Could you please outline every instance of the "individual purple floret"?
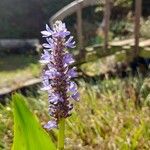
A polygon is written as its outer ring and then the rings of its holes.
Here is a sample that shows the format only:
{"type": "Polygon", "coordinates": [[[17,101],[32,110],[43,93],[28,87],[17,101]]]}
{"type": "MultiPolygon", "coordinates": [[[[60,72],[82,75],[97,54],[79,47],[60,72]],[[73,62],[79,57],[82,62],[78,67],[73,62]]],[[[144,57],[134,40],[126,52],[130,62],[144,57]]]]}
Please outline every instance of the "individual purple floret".
{"type": "Polygon", "coordinates": [[[77,101],[79,100],[79,94],[77,90],[77,86],[75,82],[71,81],[71,78],[77,77],[76,67],[72,68],[68,66],[75,62],[72,56],[66,49],[69,48],[73,48],[75,47],[75,43],[72,36],[69,37],[70,33],[66,28],[66,25],[60,21],[56,21],[51,30],[47,24],[46,26],[46,30],[41,32],[44,38],[45,36],[47,43],[42,44],[44,48],[44,52],[41,56],[41,58],[40,62],[45,65],[42,78],[43,84],[42,90],[46,91],[48,92],[49,100],[49,113],[52,117],[53,119],[47,123],[44,127],[48,129],[56,128],[58,124],[60,119],[69,117],[71,113],[70,112],[74,106],[70,103],[70,99],[77,101]]]}

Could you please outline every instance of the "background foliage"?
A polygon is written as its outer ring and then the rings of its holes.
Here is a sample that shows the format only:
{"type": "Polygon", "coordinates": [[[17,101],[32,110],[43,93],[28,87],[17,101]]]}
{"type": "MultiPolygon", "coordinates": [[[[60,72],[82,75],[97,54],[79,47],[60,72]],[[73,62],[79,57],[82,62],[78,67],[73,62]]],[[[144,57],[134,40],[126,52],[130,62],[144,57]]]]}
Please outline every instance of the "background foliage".
{"type": "MultiPolygon", "coordinates": [[[[43,28],[45,23],[47,23],[51,16],[55,13],[60,9],[74,0],[24,0],[0,0],[0,38],[31,38],[40,37],[40,32],[43,28]]],[[[130,8],[131,2],[131,0],[117,0],[114,5],[116,10],[112,13],[115,17],[119,15],[118,11],[124,12],[128,8],[132,10],[133,7],[130,8]],[[120,9],[119,7],[124,7],[124,9],[120,9]]],[[[143,9],[146,14],[150,13],[149,5],[150,1],[148,0],[143,0],[143,9]]],[[[93,16],[93,13],[91,14],[88,8],[83,14],[86,19],[89,16],[93,16]]],[[[90,17],[90,22],[95,20],[94,16],[92,19],[90,17]]],[[[97,18],[99,18],[99,13],[97,18]]],[[[102,15],[101,17],[100,21],[101,19],[102,21],[102,15]]]]}
{"type": "Polygon", "coordinates": [[[61,8],[72,1],[74,0],[71,0],[25,0],[1,0],[0,3],[0,34],[1,32],[0,38],[27,38],[39,36],[39,32],[45,23],[47,23],[50,17],[55,13],[61,8]]]}

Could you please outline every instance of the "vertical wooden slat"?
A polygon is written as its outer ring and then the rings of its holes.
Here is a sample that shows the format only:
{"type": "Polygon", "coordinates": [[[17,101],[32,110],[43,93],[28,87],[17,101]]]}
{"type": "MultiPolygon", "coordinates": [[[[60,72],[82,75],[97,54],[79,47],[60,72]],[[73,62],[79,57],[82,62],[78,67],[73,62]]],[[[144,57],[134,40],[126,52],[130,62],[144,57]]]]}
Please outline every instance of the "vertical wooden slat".
{"type": "Polygon", "coordinates": [[[83,36],[82,23],[82,8],[81,4],[83,3],[79,3],[78,5],[77,14],[77,33],[79,46],[80,54],[83,54],[83,36]]]}
{"type": "Polygon", "coordinates": [[[108,46],[109,35],[107,34],[109,34],[109,30],[110,18],[111,4],[111,0],[105,0],[105,7],[104,16],[104,20],[102,21],[104,21],[103,25],[104,31],[104,50],[107,50],[108,46]]]}
{"type": "Polygon", "coordinates": [[[140,32],[139,34],[140,30],[140,20],[141,14],[142,4],[142,0],[136,0],[135,3],[135,21],[134,36],[135,40],[134,53],[134,57],[136,57],[139,53],[139,36],[140,32]]]}

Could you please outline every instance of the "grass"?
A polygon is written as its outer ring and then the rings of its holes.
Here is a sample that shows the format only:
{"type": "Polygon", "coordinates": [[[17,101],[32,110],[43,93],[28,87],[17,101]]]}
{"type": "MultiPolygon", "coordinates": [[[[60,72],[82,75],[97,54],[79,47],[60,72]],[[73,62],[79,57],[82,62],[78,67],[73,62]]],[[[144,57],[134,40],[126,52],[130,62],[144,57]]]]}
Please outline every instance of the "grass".
{"type": "Polygon", "coordinates": [[[0,62],[0,88],[6,87],[10,87],[14,85],[18,84],[34,77],[38,77],[41,71],[40,66],[38,62],[39,57],[38,56],[26,55],[21,55],[9,54],[11,55],[1,57],[0,62]]]}
{"type": "MultiPolygon", "coordinates": [[[[121,85],[122,80],[111,80],[113,81],[108,81],[103,84],[99,83],[95,85],[91,86],[91,84],[87,84],[82,88],[81,93],[81,101],[76,107],[76,112],[68,122],[70,128],[75,132],[71,132],[67,129],[71,135],[67,136],[72,138],[69,139],[72,144],[69,149],[87,149],[96,150],[100,149],[104,150],[109,149],[107,150],[117,149],[121,150],[128,149],[126,150],[138,149],[142,150],[143,149],[149,149],[150,127],[149,123],[150,119],[149,116],[150,112],[148,107],[146,106],[141,109],[136,109],[134,101],[134,94],[127,98],[128,97],[123,91],[124,84],[121,85]],[[74,143],[78,143],[78,145],[74,145],[74,143]],[[105,84],[107,87],[102,86],[105,84]],[[74,139],[71,137],[76,136],[74,139]]],[[[132,90],[134,89],[129,89],[132,90]]]]}
{"type": "MultiPolygon", "coordinates": [[[[136,92],[134,86],[130,86],[131,84],[136,86],[137,89],[139,89],[136,83],[137,79],[130,78],[130,79],[121,80],[119,79],[108,80],[93,82],[91,79],[88,83],[82,80],[78,81],[80,94],[80,103],[73,102],[75,107],[72,116],[67,120],[66,139],[66,150],[114,150],[136,150],[149,150],[150,144],[149,140],[150,138],[150,111],[149,107],[146,103],[142,102],[142,107],[136,107],[136,92]]],[[[9,150],[11,145],[13,136],[12,131],[13,122],[12,115],[12,107],[9,103],[8,105],[0,109],[0,117],[1,121],[0,128],[0,139],[2,139],[0,142],[0,149],[9,150]]],[[[27,98],[31,107],[33,111],[38,117],[43,126],[49,119],[47,108],[48,108],[47,95],[41,91],[37,91],[39,95],[35,97],[32,96],[32,91],[30,91],[27,98]]],[[[51,131],[50,133],[54,140],[56,140],[57,131],[51,131]]],[[[146,100],[150,93],[146,93],[148,94],[144,98],[143,95],[140,96],[146,100]]],[[[146,84],[148,79],[145,79],[146,84]]]]}
{"type": "Polygon", "coordinates": [[[103,74],[107,72],[108,71],[113,70],[115,63],[116,62],[114,56],[108,56],[110,57],[98,59],[94,61],[89,62],[82,65],[81,64],[81,68],[87,75],[92,76],[103,74]]]}
{"type": "MultiPolygon", "coordinates": [[[[140,78],[131,78],[121,79],[116,78],[101,81],[97,79],[85,81],[83,80],[78,80],[80,95],[80,102],[78,103],[74,102],[74,110],[72,116],[67,119],[66,134],[66,150],[149,150],[150,144],[149,140],[150,138],[150,93],[149,95],[150,87],[150,82],[149,78],[144,79],[140,78]],[[140,99],[140,103],[136,103],[139,101],[140,99]]],[[[41,69],[38,61],[39,57],[30,55],[9,55],[6,57],[2,57],[0,61],[0,88],[4,86],[7,87],[18,84],[31,78],[39,76],[41,69]]],[[[13,134],[13,122],[12,109],[13,107],[10,103],[5,106],[0,106],[0,150],[9,150],[12,144],[13,134]]],[[[27,98],[32,110],[38,117],[42,125],[43,125],[50,119],[47,111],[48,109],[47,95],[39,90],[40,91],[28,91],[27,98]]],[[[104,60],[99,60],[85,64],[80,68],[90,76],[98,75],[106,69],[106,65],[111,68],[110,61],[112,66],[112,62],[109,58],[108,62],[104,60]]],[[[57,131],[54,130],[49,132],[55,142],[56,140],[57,131]]]]}
{"type": "MultiPolygon", "coordinates": [[[[9,55],[5,56],[7,55],[2,56],[0,60],[0,91],[2,91],[8,88],[12,88],[20,86],[22,83],[30,79],[34,78],[39,77],[39,76],[41,72],[41,67],[38,61],[40,57],[40,56],[28,54],[22,55],[13,54],[9,54],[9,55]]],[[[81,68],[86,74],[91,76],[98,75],[105,72],[109,69],[113,67],[109,64],[108,60],[102,59],[103,60],[98,60],[84,64],[81,67],[81,68]]],[[[113,60],[111,59],[113,58],[109,58],[109,61],[113,60]]]]}

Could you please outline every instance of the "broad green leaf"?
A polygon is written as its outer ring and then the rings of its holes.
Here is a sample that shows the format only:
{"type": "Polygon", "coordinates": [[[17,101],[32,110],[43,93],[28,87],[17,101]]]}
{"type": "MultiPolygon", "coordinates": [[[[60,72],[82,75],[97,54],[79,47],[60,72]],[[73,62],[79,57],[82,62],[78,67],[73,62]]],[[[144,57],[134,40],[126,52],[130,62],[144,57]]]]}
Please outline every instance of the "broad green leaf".
{"type": "Polygon", "coordinates": [[[24,97],[18,94],[16,94],[11,98],[13,99],[14,109],[13,111],[14,115],[14,139],[13,143],[12,150],[56,150],[55,146],[48,134],[47,134],[41,126],[36,117],[29,109],[24,97]]]}

